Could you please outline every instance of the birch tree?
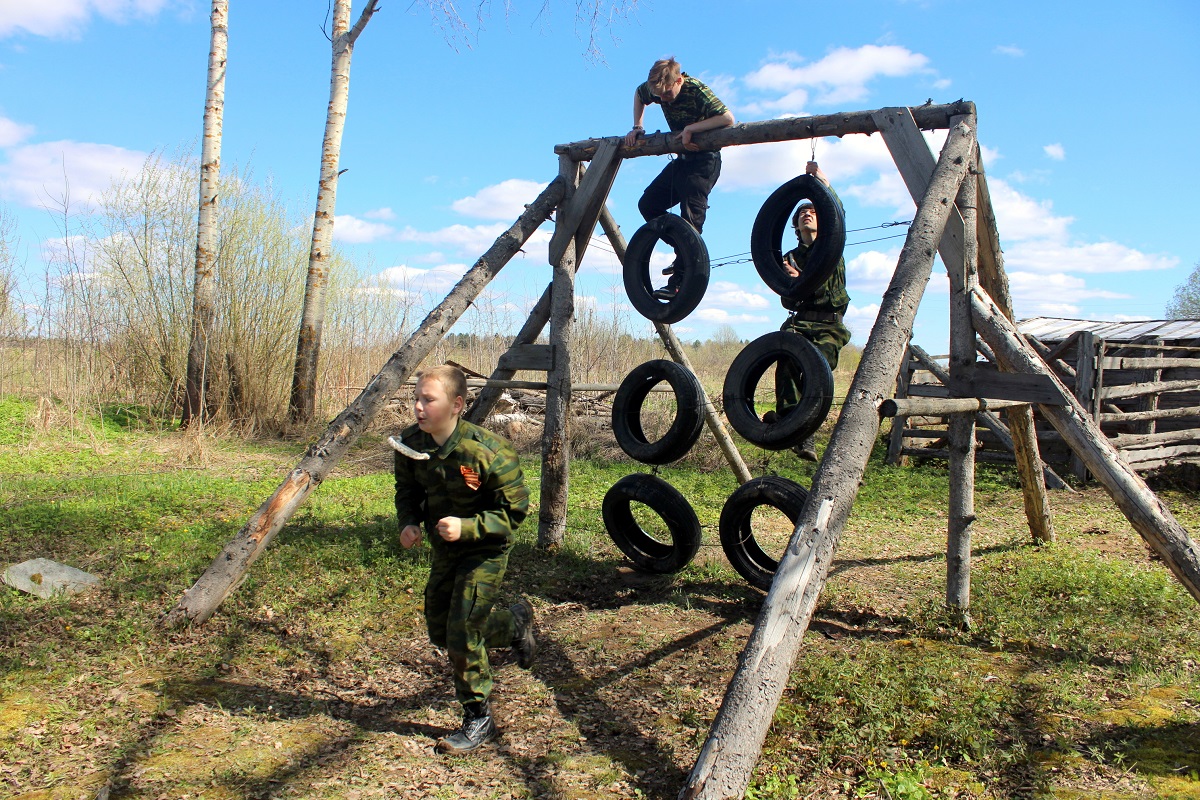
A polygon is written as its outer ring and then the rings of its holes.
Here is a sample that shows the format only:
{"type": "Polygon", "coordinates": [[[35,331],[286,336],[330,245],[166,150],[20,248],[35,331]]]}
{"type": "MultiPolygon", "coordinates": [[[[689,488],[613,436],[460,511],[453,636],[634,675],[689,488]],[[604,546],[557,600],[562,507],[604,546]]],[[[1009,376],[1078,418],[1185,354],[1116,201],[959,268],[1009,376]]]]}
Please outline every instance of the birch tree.
{"type": "Polygon", "coordinates": [[[185,397],[180,426],[186,429],[195,418],[202,421],[208,417],[209,336],[214,324],[214,265],[216,256],[218,184],[219,180],[227,49],[228,0],[213,0],[211,12],[211,36],[201,158],[198,220],[194,270],[192,328],[187,360],[185,397]]]}
{"type": "Polygon", "coordinates": [[[289,408],[289,418],[296,422],[307,422],[314,416],[319,353],[325,312],[329,257],[332,244],[341,145],[348,102],[351,60],[354,44],[378,7],[378,0],[369,0],[354,26],[350,27],[351,0],[334,0],[330,94],[323,143],[318,195],[314,218],[304,302],[296,349],[296,355],[289,408]]]}

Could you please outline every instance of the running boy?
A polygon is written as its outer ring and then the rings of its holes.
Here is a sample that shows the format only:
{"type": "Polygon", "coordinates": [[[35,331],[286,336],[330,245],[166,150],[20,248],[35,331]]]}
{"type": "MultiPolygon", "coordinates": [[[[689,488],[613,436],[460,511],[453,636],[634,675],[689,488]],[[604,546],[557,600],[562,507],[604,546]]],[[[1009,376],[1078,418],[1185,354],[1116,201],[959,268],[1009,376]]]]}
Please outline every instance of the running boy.
{"type": "Polygon", "coordinates": [[[536,651],[531,604],[523,598],[509,609],[493,609],[507,565],[513,534],[527,514],[529,498],[516,452],[505,439],[460,418],[466,402],[466,378],[459,369],[444,365],[421,372],[415,390],[415,423],[390,440],[395,451],[395,502],[402,546],[407,549],[421,542],[423,525],[433,554],[425,595],[425,615],[430,641],[448,651],[457,699],[463,706],[462,728],[437,742],[436,749],[444,754],[469,752],[499,735],[488,702],[494,684],[486,648],[512,647],[522,668],[529,669],[536,651]]]}

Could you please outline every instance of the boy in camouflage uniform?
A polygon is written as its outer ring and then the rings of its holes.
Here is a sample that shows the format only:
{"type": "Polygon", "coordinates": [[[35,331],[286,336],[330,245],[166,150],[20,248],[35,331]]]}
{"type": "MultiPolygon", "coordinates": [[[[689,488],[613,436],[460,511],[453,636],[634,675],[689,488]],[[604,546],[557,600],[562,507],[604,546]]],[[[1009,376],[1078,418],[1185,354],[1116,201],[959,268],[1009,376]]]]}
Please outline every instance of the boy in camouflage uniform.
{"type": "MultiPolygon", "coordinates": [[[[840,258],[830,277],[809,296],[798,300],[781,298],[781,304],[791,313],[780,329],[797,332],[813,343],[826,359],[832,372],[837,366],[840,349],[850,341],[851,333],[842,321],[850,300],[847,293],[844,258],[840,258]]],[[[818,234],[815,207],[810,203],[804,203],[795,212],[792,223],[799,245],[784,256],[784,267],[793,277],[797,277],[806,265],[810,249],[818,234]]],[[[798,403],[797,377],[789,361],[781,361],[776,370],[776,393],[779,412],[784,413],[798,403]]],[[[811,436],[794,449],[803,460],[817,461],[814,442],[811,436]]],[[[815,161],[806,164],[806,173],[814,176],[829,188],[840,206],[840,199],[815,161]]]]}
{"type": "Polygon", "coordinates": [[[420,373],[415,392],[416,423],[391,440],[395,453],[395,502],[402,546],[407,549],[421,542],[423,525],[433,554],[425,595],[425,619],[432,644],[446,649],[451,663],[456,695],[464,710],[462,728],[437,742],[438,752],[459,753],[471,751],[499,735],[488,705],[493,683],[487,652],[488,647],[512,647],[520,666],[529,669],[536,651],[531,604],[523,598],[509,609],[493,609],[507,565],[513,534],[528,512],[529,496],[516,452],[505,439],[460,418],[466,402],[466,380],[461,370],[443,365],[420,373]]]}
{"type": "MultiPolygon", "coordinates": [[[[719,150],[702,152],[692,138],[694,134],[735,124],[733,115],[704,83],[682,72],[677,61],[672,58],[657,60],[649,72],[648,80],[637,87],[634,98],[633,127],[625,138],[625,146],[633,146],[644,131],[643,118],[645,106],[655,103],[660,104],[670,129],[688,152],[670,161],[660,174],[648,185],[639,201],[639,210],[647,221],[662,215],[675,205],[680,205],[680,216],[694,227],[698,233],[702,231],[708,207],[708,197],[720,174],[721,158],[719,150]]],[[[658,299],[670,300],[677,294],[681,277],[672,266],[663,272],[671,276],[666,286],[652,293],[658,299]]]]}

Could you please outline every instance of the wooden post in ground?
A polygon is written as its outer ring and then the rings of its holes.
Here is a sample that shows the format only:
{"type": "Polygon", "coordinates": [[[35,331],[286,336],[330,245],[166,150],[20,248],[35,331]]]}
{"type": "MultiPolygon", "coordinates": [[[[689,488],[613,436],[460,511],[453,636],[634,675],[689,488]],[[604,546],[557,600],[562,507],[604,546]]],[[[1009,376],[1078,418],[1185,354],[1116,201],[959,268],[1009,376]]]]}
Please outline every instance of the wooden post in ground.
{"type": "MultiPolygon", "coordinates": [[[[707,425],[739,483],[739,485],[751,480],[752,476],[724,423],[717,412],[706,390],[701,386],[704,417],[707,425]]],[[[628,243],[607,207],[603,207],[599,219],[600,223],[620,263],[624,263],[628,243]]],[[[696,374],[681,343],[669,325],[654,322],[655,328],[672,358],[690,372],[696,374]]]]}
{"type": "MultiPolygon", "coordinates": [[[[551,550],[558,548],[564,542],[569,495],[571,372],[570,342],[574,313],[574,279],[576,264],[572,229],[556,255],[555,248],[551,248],[553,271],[549,343],[554,364],[547,374],[547,387],[542,449],[542,467],[538,522],[538,547],[551,550]]],[[[559,217],[579,197],[578,186],[581,164],[566,157],[560,157],[560,179],[569,187],[565,206],[560,204],[559,217]]]]}
{"type": "MultiPolygon", "coordinates": [[[[907,457],[903,455],[904,441],[904,430],[907,424],[908,415],[898,415],[892,418],[886,462],[891,465],[907,465],[908,461],[907,457]]],[[[895,397],[900,398],[907,398],[912,374],[912,355],[907,349],[901,361],[901,366],[897,374],[895,397]]]]}
{"type": "Polygon", "coordinates": [[[881,301],[880,309],[835,429],[772,585],[709,735],[679,797],[710,800],[743,796],[813,612],[879,430],[878,406],[891,395],[899,366],[950,210],[975,146],[973,126],[963,123],[950,130],[927,191],[918,207],[891,282],[881,301]]]}
{"type": "Polygon", "coordinates": [[[978,288],[972,295],[972,311],[976,329],[994,350],[1003,368],[1009,371],[1045,375],[1055,383],[1065,402],[1062,406],[1040,405],[1040,412],[1058,432],[1095,478],[1105,487],[1132,525],[1164,561],[1193,597],[1200,602],[1200,551],[1190,536],[1135,471],[1123,462],[1116,450],[1094,421],[1094,415],[1073,396],[986,294],[978,288]]]}
{"type": "Polygon", "coordinates": [[[342,458],[376,414],[420,364],[485,287],[540,226],[558,204],[566,191],[562,180],[553,181],[506,232],[478,260],[354,400],[331,424],[270,498],[266,500],[198,580],[160,620],[160,625],[169,627],[189,622],[202,623],[208,619],[242,579],[293,513],[342,458]]]}
{"type": "MultiPolygon", "coordinates": [[[[1153,415],[1158,409],[1160,393],[1155,392],[1145,396],[1138,404],[1138,410],[1153,415]]],[[[1152,367],[1144,370],[1141,377],[1142,382],[1157,384],[1162,380],[1162,367],[1152,367]]],[[[1153,416],[1148,416],[1138,427],[1138,432],[1144,434],[1152,434],[1156,433],[1157,419],[1153,416]]],[[[1145,351],[1144,356],[1148,358],[1163,358],[1166,351],[1159,349],[1152,349],[1145,351]]],[[[1154,337],[1149,340],[1149,343],[1159,348],[1164,344],[1164,339],[1160,337],[1154,337]]]]}
{"type": "MultiPolygon", "coordinates": [[[[1032,406],[1010,408],[1006,412],[1018,473],[1023,490],[1023,501],[1028,524],[1035,541],[1052,542],[1055,538],[1046,486],[1058,489],[1068,489],[1064,481],[1041,461],[1032,406]]],[[[1008,319],[1016,322],[1008,279],[1003,267],[1004,261],[995,217],[982,160],[982,153],[977,151],[977,206],[976,227],[978,239],[978,268],[980,285],[988,292],[1008,319]]]]}
{"type": "MultiPolygon", "coordinates": [[[[957,412],[950,415],[949,430],[949,487],[947,533],[947,565],[946,606],[955,624],[962,629],[969,629],[971,546],[974,522],[975,424],[976,412],[957,412]]],[[[969,292],[977,285],[975,218],[976,186],[973,170],[969,170],[963,180],[955,203],[964,224],[960,262],[946,263],[950,286],[950,352],[949,367],[952,384],[970,385],[974,376],[976,358],[975,333],[971,320],[969,292]]]]}
{"type": "MultiPolygon", "coordinates": [[[[914,110],[902,108],[885,108],[873,113],[873,118],[914,200],[921,196],[933,168],[933,156],[913,117],[914,110]]],[[[1052,540],[1053,536],[1044,479],[1031,411],[1027,409],[1010,432],[1022,485],[1027,521],[1035,540],[1052,540]]],[[[998,287],[1008,298],[1008,284],[1003,272],[999,241],[985,179],[980,175],[977,181],[977,202],[980,212],[973,227],[980,243],[977,248],[979,277],[985,285],[998,287]]],[[[939,251],[945,264],[961,264],[961,250],[967,234],[961,214],[952,211],[947,226],[947,231],[939,245],[939,251]]],[[[976,152],[976,167],[981,170],[982,162],[976,152]]],[[[1006,307],[1011,316],[1011,300],[1006,307]]]]}

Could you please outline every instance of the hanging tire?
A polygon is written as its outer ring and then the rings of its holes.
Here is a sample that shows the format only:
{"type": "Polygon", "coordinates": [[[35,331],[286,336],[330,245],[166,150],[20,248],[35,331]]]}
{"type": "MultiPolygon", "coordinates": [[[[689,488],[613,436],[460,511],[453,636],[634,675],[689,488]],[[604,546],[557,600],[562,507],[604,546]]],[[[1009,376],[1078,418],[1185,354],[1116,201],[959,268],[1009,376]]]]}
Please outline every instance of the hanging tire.
{"type": "Polygon", "coordinates": [[[703,424],[703,395],[701,385],[693,373],[675,362],[661,359],[643,363],[630,372],[622,382],[614,398],[612,417],[612,429],[617,442],[623,451],[632,458],[643,463],[655,465],[667,464],[685,455],[698,440],[703,424]],[[653,387],[665,380],[674,392],[677,410],[671,426],[661,438],[654,442],[648,441],[641,424],[641,409],[653,387]]]}
{"type": "Polygon", "coordinates": [[[723,388],[724,411],[731,426],[750,443],[768,450],[783,450],[801,443],[818,429],[826,417],[832,404],[833,378],[827,362],[815,346],[801,335],[792,331],[778,331],[758,338],[745,347],[732,362],[727,372],[723,388]],[[754,404],[755,390],[766,369],[786,358],[800,375],[798,404],[786,413],[778,414],[774,422],[765,422],[759,417],[754,404]]]}
{"type": "Polygon", "coordinates": [[[751,237],[752,259],[756,269],[766,285],[779,295],[799,301],[809,296],[828,279],[843,256],[846,236],[844,212],[830,189],[812,175],[805,174],[788,181],[773,192],[762,206],[753,224],[751,237]],[[803,199],[813,202],[817,217],[818,235],[810,250],[805,267],[797,278],[789,275],[784,267],[782,245],[784,232],[788,227],[794,210],[803,199]]]}
{"type": "Polygon", "coordinates": [[[677,215],[668,213],[651,220],[638,229],[628,243],[623,266],[623,280],[630,302],[639,313],[650,320],[671,325],[685,318],[699,305],[707,288],[710,274],[710,262],[707,247],[700,235],[690,224],[677,215]],[[652,297],[653,287],[650,274],[650,260],[656,243],[661,240],[673,247],[676,257],[676,268],[682,272],[678,293],[670,301],[661,301],[652,297]]]}
{"type": "Polygon", "coordinates": [[[806,490],[792,481],[776,476],[765,476],[750,480],[734,491],[723,506],[719,522],[720,541],[727,558],[736,571],[752,585],[764,591],[768,591],[780,563],[763,550],[755,538],[751,523],[754,510],[761,506],[769,505],[779,510],[791,521],[793,530],[808,495],[806,490]]]}
{"type": "Polygon", "coordinates": [[[607,491],[602,504],[602,516],[609,535],[618,548],[640,569],[651,573],[668,574],[678,572],[692,560],[700,546],[701,534],[700,524],[694,510],[680,492],[659,477],[647,474],[631,474],[622,478],[607,491]],[[659,515],[666,524],[671,538],[671,543],[664,542],[645,531],[633,516],[631,505],[634,501],[642,503],[659,515]]]}

